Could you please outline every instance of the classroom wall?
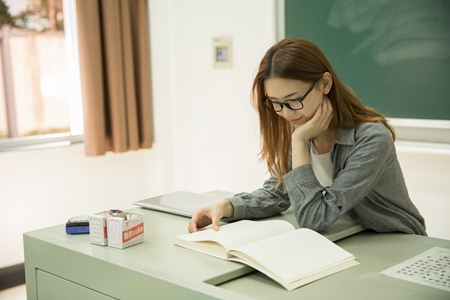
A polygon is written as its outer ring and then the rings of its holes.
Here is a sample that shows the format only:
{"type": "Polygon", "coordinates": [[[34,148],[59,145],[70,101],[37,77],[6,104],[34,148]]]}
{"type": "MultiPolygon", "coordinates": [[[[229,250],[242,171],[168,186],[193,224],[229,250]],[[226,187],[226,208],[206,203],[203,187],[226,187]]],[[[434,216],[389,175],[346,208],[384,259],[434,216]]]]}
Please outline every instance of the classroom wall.
{"type": "MultiPolygon", "coordinates": [[[[0,268],[23,262],[22,233],[64,223],[72,216],[92,213],[111,208],[129,209],[136,200],[181,189],[197,192],[204,192],[212,190],[247,191],[257,188],[266,177],[265,166],[258,161],[257,153],[259,148],[257,119],[249,103],[249,94],[253,75],[264,52],[275,41],[274,0],[150,0],[154,125],[154,145],[152,149],[118,154],[109,153],[101,157],[84,157],[83,144],[31,151],[0,153],[0,235],[2,239],[0,251],[0,268]],[[233,39],[234,63],[232,69],[212,69],[212,36],[231,35],[233,39]]],[[[429,235],[450,239],[448,218],[444,214],[448,209],[450,190],[449,182],[450,154],[425,150],[408,146],[399,149],[399,157],[412,198],[427,219],[429,235]]]]}
{"type": "Polygon", "coordinates": [[[207,187],[236,190],[257,185],[265,175],[265,167],[258,164],[259,142],[256,114],[250,104],[250,91],[254,75],[260,60],[267,49],[275,40],[275,5],[273,0],[224,1],[216,0],[160,1],[151,1],[151,17],[156,27],[152,29],[154,76],[154,91],[159,107],[155,107],[155,115],[162,113],[170,124],[168,129],[172,131],[172,140],[165,140],[164,149],[174,149],[173,168],[177,170],[174,174],[177,188],[202,191],[207,187]],[[228,36],[232,38],[232,49],[233,55],[232,68],[213,69],[213,37],[228,36]],[[165,73],[160,77],[161,70],[165,73]]]}
{"type": "Polygon", "coordinates": [[[437,144],[417,143],[405,141],[397,141],[396,146],[398,158],[404,175],[410,197],[421,213],[425,218],[428,236],[441,238],[450,240],[450,220],[449,216],[450,208],[450,144],[437,144]]]}

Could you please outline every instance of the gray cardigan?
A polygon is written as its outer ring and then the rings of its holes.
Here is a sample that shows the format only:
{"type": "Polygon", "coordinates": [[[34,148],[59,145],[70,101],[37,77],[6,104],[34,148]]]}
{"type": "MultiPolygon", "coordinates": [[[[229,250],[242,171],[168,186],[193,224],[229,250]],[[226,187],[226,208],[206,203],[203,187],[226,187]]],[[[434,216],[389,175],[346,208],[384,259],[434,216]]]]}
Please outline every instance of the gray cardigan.
{"type": "Polygon", "coordinates": [[[281,186],[275,191],[277,179],[272,177],[265,181],[262,188],[250,193],[241,193],[229,198],[234,208],[234,216],[224,221],[233,221],[243,219],[252,219],[269,217],[280,213],[288,209],[291,205],[299,226],[321,231],[333,224],[340,216],[346,213],[354,220],[365,227],[380,232],[401,232],[415,234],[426,235],[424,219],[409,197],[401,169],[397,158],[395,146],[388,130],[381,122],[376,123],[364,123],[354,129],[348,130],[337,128],[338,139],[334,143],[331,154],[331,158],[333,165],[333,182],[331,186],[323,187],[317,179],[310,164],[301,166],[292,170],[283,176],[286,190],[281,186]]]}

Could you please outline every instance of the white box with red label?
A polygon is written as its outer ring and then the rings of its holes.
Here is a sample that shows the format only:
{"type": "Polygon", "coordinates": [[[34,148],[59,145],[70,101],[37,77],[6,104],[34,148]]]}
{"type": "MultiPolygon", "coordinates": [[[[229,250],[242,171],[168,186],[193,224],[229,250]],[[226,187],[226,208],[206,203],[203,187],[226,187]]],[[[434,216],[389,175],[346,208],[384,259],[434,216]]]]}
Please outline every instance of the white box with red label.
{"type": "Polygon", "coordinates": [[[105,211],[106,212],[102,212],[92,215],[89,216],[89,222],[90,240],[92,244],[95,244],[105,246],[107,245],[107,227],[106,219],[111,216],[105,211]]]}
{"type": "Polygon", "coordinates": [[[135,213],[126,212],[114,217],[108,217],[106,221],[107,221],[107,228],[108,238],[107,240],[108,246],[123,249],[130,246],[143,242],[144,238],[144,226],[143,215],[135,213]]]}

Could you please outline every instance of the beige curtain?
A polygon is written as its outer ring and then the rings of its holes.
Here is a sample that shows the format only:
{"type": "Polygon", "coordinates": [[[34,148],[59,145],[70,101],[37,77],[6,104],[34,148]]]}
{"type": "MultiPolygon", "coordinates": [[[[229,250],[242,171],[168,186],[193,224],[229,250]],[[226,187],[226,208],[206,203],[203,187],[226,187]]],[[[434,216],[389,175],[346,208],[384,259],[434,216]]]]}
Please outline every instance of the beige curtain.
{"type": "Polygon", "coordinates": [[[122,152],[144,148],[151,148],[152,144],[151,91],[149,35],[147,0],[76,0],[77,20],[84,121],[84,132],[85,152],[87,156],[104,155],[107,151],[122,152]]]}

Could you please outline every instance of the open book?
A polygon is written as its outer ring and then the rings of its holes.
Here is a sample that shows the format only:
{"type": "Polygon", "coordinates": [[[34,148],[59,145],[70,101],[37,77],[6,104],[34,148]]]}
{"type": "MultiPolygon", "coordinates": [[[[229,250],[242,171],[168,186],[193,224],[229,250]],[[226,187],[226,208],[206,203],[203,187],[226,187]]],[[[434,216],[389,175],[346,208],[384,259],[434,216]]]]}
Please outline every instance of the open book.
{"type": "Polygon", "coordinates": [[[219,231],[208,229],[194,233],[176,236],[174,243],[179,246],[224,259],[244,263],[263,273],[277,282],[289,291],[316,280],[348,268],[358,264],[354,256],[313,230],[302,228],[296,230],[294,226],[288,222],[280,220],[258,221],[244,220],[222,226],[219,231]]]}

